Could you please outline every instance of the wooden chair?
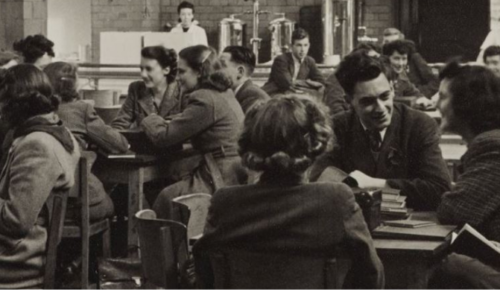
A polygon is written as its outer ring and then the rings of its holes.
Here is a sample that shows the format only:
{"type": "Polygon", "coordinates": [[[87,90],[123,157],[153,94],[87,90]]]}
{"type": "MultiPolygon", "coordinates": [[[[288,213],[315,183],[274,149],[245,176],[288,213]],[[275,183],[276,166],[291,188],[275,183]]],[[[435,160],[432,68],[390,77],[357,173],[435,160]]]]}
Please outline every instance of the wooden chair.
{"type": "Polygon", "coordinates": [[[211,195],[207,194],[199,193],[198,194],[194,194],[182,196],[177,198],[173,199],[174,205],[174,220],[177,220],[188,226],[187,227],[187,234],[188,240],[203,233],[204,227],[206,222],[206,218],[208,214],[208,210],[210,206],[211,195]]]}
{"type": "Polygon", "coordinates": [[[342,283],[339,279],[337,260],[333,258],[300,255],[261,253],[246,251],[218,251],[220,252],[211,253],[210,257],[213,269],[216,289],[338,289],[342,287],[342,283]]]}
{"type": "Polygon", "coordinates": [[[83,151],[77,169],[75,176],[75,186],[70,190],[69,195],[70,199],[77,199],[81,204],[81,220],[79,224],[73,221],[65,223],[62,238],[81,238],[82,260],[81,285],[83,289],[89,289],[89,275],[90,253],[90,237],[98,234],[102,235],[103,252],[102,250],[103,257],[110,257],[110,224],[109,219],[106,219],[91,223],[89,217],[89,204],[90,200],[89,195],[89,178],[92,161],[96,159],[96,153],[88,151],[83,151]]]}
{"type": "Polygon", "coordinates": [[[90,99],[94,100],[95,104],[95,107],[101,107],[112,106],[119,103],[119,91],[113,90],[81,90],[81,98],[84,99],[90,99]]]}
{"type": "Polygon", "coordinates": [[[179,282],[179,268],[183,267],[187,259],[187,251],[186,226],[176,221],[156,219],[156,215],[154,211],[150,210],[142,210],[135,214],[140,244],[140,249],[144,281],[145,288],[154,288],[177,289],[180,287],[179,282]]]}
{"type": "Polygon", "coordinates": [[[95,110],[97,114],[105,123],[105,124],[109,124],[115,119],[119,112],[121,108],[121,105],[115,105],[111,106],[104,106],[106,107],[98,106],[94,107],[95,110]]]}
{"type": "Polygon", "coordinates": [[[46,261],[44,276],[44,289],[55,289],[55,275],[57,264],[57,249],[62,237],[62,234],[67,204],[68,192],[56,194],[52,197],[52,210],[50,213],[50,218],[48,230],[46,261]]]}

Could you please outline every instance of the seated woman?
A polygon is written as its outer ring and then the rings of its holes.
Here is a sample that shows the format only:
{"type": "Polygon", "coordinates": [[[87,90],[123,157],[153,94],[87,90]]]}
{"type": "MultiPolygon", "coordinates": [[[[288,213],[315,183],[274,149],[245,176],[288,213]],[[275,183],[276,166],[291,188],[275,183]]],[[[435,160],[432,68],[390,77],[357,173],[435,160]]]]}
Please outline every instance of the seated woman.
{"type": "Polygon", "coordinates": [[[195,6],[191,3],[187,1],[182,1],[178,6],[177,10],[179,17],[179,24],[170,31],[173,33],[192,33],[194,36],[193,40],[196,40],[197,44],[208,46],[207,36],[205,30],[197,24],[198,22],[194,20],[195,6]]]}
{"type": "Polygon", "coordinates": [[[239,162],[236,146],[238,135],[244,118],[244,114],[231,89],[232,82],[221,70],[221,65],[214,50],[202,45],[198,45],[182,50],[179,55],[179,80],[187,94],[187,105],[181,115],[168,122],[161,115],[151,114],[141,122],[141,128],[156,146],[165,148],[190,141],[194,149],[200,152],[204,157],[193,170],[180,181],[168,187],[161,192],[154,205],[154,209],[161,218],[171,218],[171,200],[177,196],[195,193],[204,193],[211,194],[219,187],[223,185],[233,185],[238,183],[234,173],[235,169],[234,164],[239,162]]]}
{"type": "Polygon", "coordinates": [[[62,126],[55,111],[59,103],[52,93],[51,85],[45,74],[33,65],[20,65],[9,68],[5,80],[6,90],[1,99],[6,102],[1,113],[13,129],[13,137],[4,168],[0,177],[0,288],[33,288],[42,286],[47,243],[48,211],[48,204],[54,192],[69,189],[74,183],[74,175],[80,154],[77,142],[68,130],[62,126]]]}
{"type": "MultiPolygon", "coordinates": [[[[455,62],[446,66],[441,73],[440,97],[438,106],[442,116],[441,129],[445,132],[457,133],[468,143],[468,149],[462,158],[463,171],[452,190],[444,194],[437,212],[440,222],[444,224],[459,225],[467,223],[473,227],[490,240],[500,242],[500,79],[490,70],[480,66],[461,66],[455,62]]],[[[441,270],[448,276],[444,280],[448,286],[457,287],[493,288],[500,289],[500,268],[494,268],[477,260],[463,255],[453,254],[448,257],[441,270]],[[460,282],[452,283],[451,277],[460,282]]]]}
{"type": "Polygon", "coordinates": [[[307,183],[307,172],[314,159],[326,150],[332,138],[332,130],[326,112],[311,100],[298,98],[293,95],[286,95],[274,99],[251,110],[246,116],[244,128],[239,140],[239,151],[244,165],[250,169],[263,172],[257,184],[224,188],[216,192],[212,199],[203,237],[194,245],[194,251],[197,262],[198,280],[204,287],[214,287],[210,282],[212,273],[209,263],[204,262],[207,254],[219,248],[279,254],[295,254],[318,255],[337,257],[337,249],[342,246],[349,247],[348,252],[353,263],[349,275],[350,284],[345,286],[360,288],[381,288],[384,284],[383,267],[378,257],[360,208],[355,202],[354,195],[348,186],[340,183],[307,183]]]}
{"type": "Polygon", "coordinates": [[[180,113],[182,109],[180,89],[176,81],[177,69],[177,55],[175,50],[167,49],[162,46],[144,47],[141,52],[141,73],[142,81],[137,81],[130,84],[126,101],[122,106],[116,117],[110,125],[116,129],[131,129],[139,127],[143,119],[152,114],[157,114],[164,118],[180,113]]]}
{"type": "Polygon", "coordinates": [[[13,47],[15,51],[21,53],[24,59],[24,63],[32,64],[41,69],[52,62],[52,59],[55,55],[53,48],[54,47],[54,43],[41,34],[36,34],[38,35],[29,36],[14,43],[13,47]]]}
{"type": "MultiPolygon", "coordinates": [[[[76,66],[65,62],[55,62],[45,67],[44,71],[47,75],[54,89],[54,94],[60,99],[60,104],[57,113],[63,123],[75,136],[80,146],[80,150],[89,150],[93,146],[106,153],[115,154],[125,153],[128,149],[129,145],[125,137],[116,130],[105,124],[103,120],[99,117],[91,104],[78,99],[78,92],[77,88],[78,78],[76,66]]],[[[90,190],[89,188],[90,200],[90,220],[94,221],[113,215],[113,203],[105,191],[102,183],[93,174],[89,177],[90,190]]],[[[68,217],[78,217],[80,208],[78,205],[68,210],[68,217]]]]}

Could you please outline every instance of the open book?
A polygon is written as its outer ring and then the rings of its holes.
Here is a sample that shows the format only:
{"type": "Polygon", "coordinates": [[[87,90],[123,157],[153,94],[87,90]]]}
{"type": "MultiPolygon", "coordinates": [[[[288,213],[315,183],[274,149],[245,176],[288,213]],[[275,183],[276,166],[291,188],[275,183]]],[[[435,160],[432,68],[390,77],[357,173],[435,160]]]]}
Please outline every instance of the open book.
{"type": "Polygon", "coordinates": [[[500,248],[496,246],[471,226],[466,223],[463,228],[457,233],[452,234],[452,240],[451,250],[456,253],[466,255],[475,258],[488,265],[500,267],[500,248]]]}

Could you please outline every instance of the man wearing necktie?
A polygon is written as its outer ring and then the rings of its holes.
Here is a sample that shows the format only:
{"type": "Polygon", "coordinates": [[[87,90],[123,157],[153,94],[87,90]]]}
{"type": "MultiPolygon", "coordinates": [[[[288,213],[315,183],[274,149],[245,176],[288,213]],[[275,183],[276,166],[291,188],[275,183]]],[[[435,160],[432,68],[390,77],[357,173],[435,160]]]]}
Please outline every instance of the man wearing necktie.
{"type": "Polygon", "coordinates": [[[439,147],[439,138],[437,123],[424,113],[403,105],[394,103],[394,90],[391,82],[392,74],[390,68],[385,66],[378,58],[371,57],[364,51],[356,51],[345,58],[339,66],[336,76],[346,93],[346,98],[351,106],[350,110],[334,116],[333,123],[337,142],[332,151],[327,153],[314,164],[310,177],[311,181],[329,181],[340,175],[331,175],[332,170],[344,172],[356,180],[359,187],[366,189],[379,189],[388,187],[401,190],[403,194],[408,196],[407,201],[408,207],[420,210],[435,210],[439,204],[441,195],[450,188],[450,177],[439,147]],[[329,167],[330,171],[323,171],[329,167]]]}

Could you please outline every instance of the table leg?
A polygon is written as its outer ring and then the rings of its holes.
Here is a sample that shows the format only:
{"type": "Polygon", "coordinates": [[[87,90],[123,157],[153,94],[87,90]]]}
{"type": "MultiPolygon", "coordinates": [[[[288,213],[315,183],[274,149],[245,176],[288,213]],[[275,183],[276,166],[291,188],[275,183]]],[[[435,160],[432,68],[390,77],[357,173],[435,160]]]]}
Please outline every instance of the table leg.
{"type": "Polygon", "coordinates": [[[144,172],[142,168],[133,170],[129,173],[128,196],[128,244],[129,248],[133,247],[138,245],[138,237],[137,232],[135,228],[135,221],[134,219],[135,213],[143,208],[143,199],[144,194],[143,190],[144,178],[144,172]]]}

